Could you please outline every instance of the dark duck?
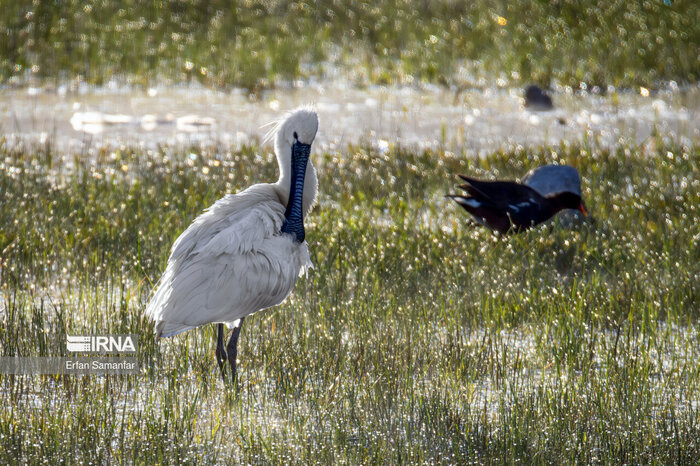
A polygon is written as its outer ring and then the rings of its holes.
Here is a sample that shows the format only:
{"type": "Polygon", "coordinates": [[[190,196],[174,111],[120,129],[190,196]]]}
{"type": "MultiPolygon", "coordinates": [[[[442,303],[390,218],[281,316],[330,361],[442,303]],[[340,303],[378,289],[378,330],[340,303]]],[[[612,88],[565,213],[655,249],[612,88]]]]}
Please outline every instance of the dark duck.
{"type": "Polygon", "coordinates": [[[535,85],[530,85],[525,90],[525,107],[531,110],[540,111],[546,111],[551,110],[554,108],[552,100],[550,96],[546,94],[544,90],[535,85]]]}
{"type": "Polygon", "coordinates": [[[486,181],[460,175],[458,176],[466,182],[460,186],[468,195],[451,194],[447,195],[460,205],[475,218],[477,222],[503,234],[522,231],[546,221],[560,211],[566,209],[576,209],[587,215],[583,202],[579,194],[567,191],[554,192],[543,196],[530,187],[513,181],[486,181]]]}

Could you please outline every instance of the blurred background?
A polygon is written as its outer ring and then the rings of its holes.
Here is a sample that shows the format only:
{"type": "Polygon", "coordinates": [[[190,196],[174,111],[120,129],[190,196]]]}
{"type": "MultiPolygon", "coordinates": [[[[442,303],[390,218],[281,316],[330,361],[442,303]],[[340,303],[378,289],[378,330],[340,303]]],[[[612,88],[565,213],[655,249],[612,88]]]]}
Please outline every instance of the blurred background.
{"type": "Polygon", "coordinates": [[[517,86],[533,82],[547,87],[553,83],[575,87],[653,87],[664,81],[694,83],[700,74],[698,8],[694,1],[612,1],[608,2],[542,1],[487,2],[378,0],[374,1],[234,1],[200,0],[51,2],[2,0],[0,26],[0,77],[6,85],[42,83],[58,85],[78,81],[100,85],[115,79],[127,84],[181,83],[195,81],[211,87],[240,87],[256,91],[299,80],[342,79],[357,85],[430,83],[448,86],[517,86]]]}
{"type": "Polygon", "coordinates": [[[471,156],[488,154],[492,150],[595,138],[609,148],[623,138],[642,144],[657,129],[673,138],[694,138],[700,135],[697,122],[700,31],[698,5],[691,1],[536,2],[380,1],[170,1],[24,2],[0,0],[0,126],[9,141],[51,142],[61,152],[84,150],[86,140],[106,146],[138,144],[150,147],[197,144],[213,140],[236,146],[260,140],[262,126],[292,107],[314,103],[324,123],[318,142],[328,150],[363,141],[384,149],[391,143],[420,148],[439,148],[471,156]],[[536,83],[553,97],[553,111],[530,111],[524,105],[524,87],[536,83]]]}

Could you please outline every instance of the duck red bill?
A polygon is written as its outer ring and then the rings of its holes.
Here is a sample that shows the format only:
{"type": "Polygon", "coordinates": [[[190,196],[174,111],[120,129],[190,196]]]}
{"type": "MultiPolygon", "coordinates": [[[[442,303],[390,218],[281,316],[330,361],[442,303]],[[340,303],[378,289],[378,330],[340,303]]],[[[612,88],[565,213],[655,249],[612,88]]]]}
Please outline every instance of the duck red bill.
{"type": "Polygon", "coordinates": [[[584,207],[583,203],[581,203],[578,209],[585,215],[583,216],[588,216],[587,212],[584,207]]]}

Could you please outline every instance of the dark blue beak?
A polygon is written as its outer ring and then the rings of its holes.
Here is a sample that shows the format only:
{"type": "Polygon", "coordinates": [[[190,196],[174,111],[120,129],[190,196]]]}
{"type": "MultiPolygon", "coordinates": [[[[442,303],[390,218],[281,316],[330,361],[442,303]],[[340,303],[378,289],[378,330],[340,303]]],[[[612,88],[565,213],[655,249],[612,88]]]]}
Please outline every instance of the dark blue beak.
{"type": "Polygon", "coordinates": [[[304,144],[296,140],[292,147],[291,168],[291,181],[290,192],[285,214],[285,221],[282,227],[281,232],[293,235],[296,241],[300,243],[304,241],[305,235],[303,220],[303,204],[302,200],[306,167],[309,159],[311,148],[311,144],[304,144]]]}

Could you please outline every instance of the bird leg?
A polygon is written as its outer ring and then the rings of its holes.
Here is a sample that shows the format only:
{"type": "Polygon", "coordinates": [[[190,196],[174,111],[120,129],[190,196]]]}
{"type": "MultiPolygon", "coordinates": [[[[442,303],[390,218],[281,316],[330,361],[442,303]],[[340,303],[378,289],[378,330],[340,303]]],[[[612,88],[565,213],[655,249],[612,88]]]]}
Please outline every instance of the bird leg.
{"type": "Polygon", "coordinates": [[[215,353],[216,353],[217,360],[221,373],[222,378],[223,378],[225,382],[224,373],[224,364],[227,359],[227,354],[224,348],[224,324],[220,323],[216,325],[218,330],[217,337],[217,344],[215,353]]]}
{"type": "Polygon", "coordinates": [[[228,360],[231,368],[231,373],[232,381],[235,385],[237,378],[236,360],[237,358],[237,346],[240,333],[244,318],[241,318],[238,324],[234,329],[230,338],[228,342],[227,347],[228,360]]]}

